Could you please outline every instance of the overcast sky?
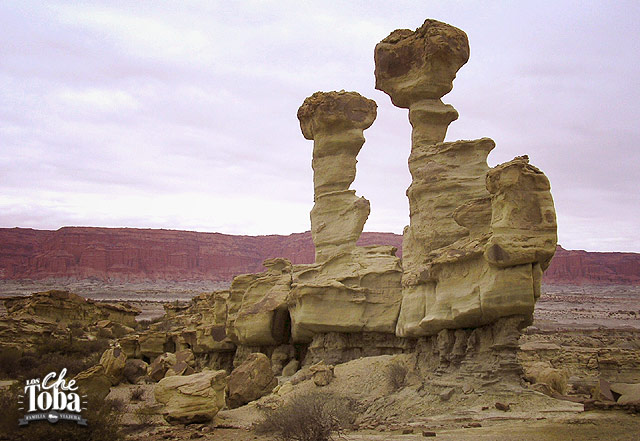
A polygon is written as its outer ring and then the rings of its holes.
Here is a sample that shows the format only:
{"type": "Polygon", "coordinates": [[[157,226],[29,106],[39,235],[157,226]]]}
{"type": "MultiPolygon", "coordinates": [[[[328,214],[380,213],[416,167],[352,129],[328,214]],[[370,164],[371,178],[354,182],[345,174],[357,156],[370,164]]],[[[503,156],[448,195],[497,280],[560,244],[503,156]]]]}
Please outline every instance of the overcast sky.
{"type": "Polygon", "coordinates": [[[459,72],[452,92],[442,99],[456,107],[461,117],[451,125],[446,140],[491,137],[498,145],[488,158],[491,166],[524,154],[550,178],[558,216],[559,242],[566,248],[599,251],[640,251],[640,1],[557,1],[513,2],[423,1],[204,1],[56,2],[0,1],[0,226],[57,229],[67,225],[180,229],[237,234],[286,234],[308,230],[313,198],[311,160],[312,142],[303,139],[295,113],[305,98],[316,91],[354,90],[378,102],[378,118],[364,134],[367,140],[358,158],[358,174],[352,188],[371,201],[371,214],[364,230],[400,232],[408,221],[408,203],[405,192],[411,180],[406,164],[410,149],[410,128],[406,110],[393,107],[387,95],[374,89],[373,46],[396,28],[416,29],[429,17],[463,28],[469,37],[472,57],[459,72]]]}

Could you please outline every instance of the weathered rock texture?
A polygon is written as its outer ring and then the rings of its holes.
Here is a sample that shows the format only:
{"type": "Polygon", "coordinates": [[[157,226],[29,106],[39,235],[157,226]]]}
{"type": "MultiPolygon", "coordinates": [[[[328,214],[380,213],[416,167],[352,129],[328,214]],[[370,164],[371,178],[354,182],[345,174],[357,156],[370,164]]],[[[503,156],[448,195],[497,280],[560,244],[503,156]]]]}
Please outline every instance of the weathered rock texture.
{"type": "Polygon", "coordinates": [[[312,166],[314,171],[314,206],[311,212],[311,228],[315,249],[316,262],[321,262],[340,251],[349,251],[355,248],[356,242],[360,236],[370,211],[369,203],[366,199],[355,196],[355,190],[348,190],[356,175],[356,158],[364,142],[363,131],[371,126],[376,117],[376,103],[354,92],[317,92],[306,99],[298,111],[301,129],[305,138],[314,141],[312,166]]]}
{"type": "Polygon", "coordinates": [[[202,423],[209,422],[225,405],[226,372],[222,370],[216,371],[204,370],[206,371],[186,376],[172,376],[162,379],[154,388],[155,400],[165,405],[162,411],[166,420],[171,423],[202,423]]]}
{"type": "Polygon", "coordinates": [[[45,292],[36,293],[27,297],[14,297],[3,299],[8,316],[17,316],[38,317],[51,320],[60,323],[78,322],[84,324],[92,324],[101,320],[108,320],[129,326],[135,326],[135,317],[140,314],[140,310],[125,303],[99,303],[66,291],[53,290],[45,292]]]}
{"type": "Polygon", "coordinates": [[[407,192],[410,205],[410,224],[404,231],[403,299],[396,332],[400,336],[434,335],[444,329],[471,328],[490,324],[502,317],[524,316],[523,325],[531,322],[535,300],[539,297],[542,272],[548,267],[556,247],[556,229],[555,214],[548,180],[539,170],[528,164],[528,157],[520,157],[490,170],[485,159],[496,144],[488,138],[471,141],[443,142],[448,125],[459,116],[453,107],[443,104],[440,98],[450,91],[457,71],[470,58],[466,34],[455,27],[428,19],[417,31],[397,30],[379,43],[375,48],[376,88],[388,94],[395,105],[409,109],[409,119],[413,129],[409,167],[413,181],[407,192]]]}

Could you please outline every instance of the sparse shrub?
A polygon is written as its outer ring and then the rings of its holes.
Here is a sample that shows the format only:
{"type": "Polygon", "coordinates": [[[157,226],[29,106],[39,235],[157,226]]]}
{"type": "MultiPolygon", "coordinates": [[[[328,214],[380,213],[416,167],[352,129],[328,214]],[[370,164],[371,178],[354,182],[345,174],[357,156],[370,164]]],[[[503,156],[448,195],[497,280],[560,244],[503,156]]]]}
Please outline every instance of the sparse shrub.
{"type": "Polygon", "coordinates": [[[283,441],[324,441],[333,440],[334,436],[341,437],[344,431],[353,421],[355,417],[354,405],[351,400],[331,394],[323,393],[307,393],[309,394],[295,396],[290,401],[275,409],[266,408],[262,409],[263,419],[255,425],[256,432],[272,435],[283,441]]]}
{"type": "Polygon", "coordinates": [[[84,334],[84,327],[82,323],[77,321],[76,321],[69,323],[68,327],[72,337],[82,337],[84,334]]]}
{"type": "Polygon", "coordinates": [[[140,387],[136,387],[130,391],[130,400],[133,401],[141,401],[145,393],[145,392],[144,388],[140,387]]]}
{"type": "Polygon", "coordinates": [[[31,349],[24,351],[9,348],[0,351],[0,377],[22,380],[32,378],[40,378],[52,371],[59,372],[65,367],[68,372],[68,378],[97,363],[101,355],[109,344],[107,340],[85,341],[79,340],[71,341],[64,339],[51,339],[41,341],[31,349]]]}
{"type": "Polygon", "coordinates": [[[386,377],[389,384],[394,391],[398,390],[406,385],[406,378],[408,371],[407,367],[397,362],[395,362],[388,365],[385,370],[386,377]]]}

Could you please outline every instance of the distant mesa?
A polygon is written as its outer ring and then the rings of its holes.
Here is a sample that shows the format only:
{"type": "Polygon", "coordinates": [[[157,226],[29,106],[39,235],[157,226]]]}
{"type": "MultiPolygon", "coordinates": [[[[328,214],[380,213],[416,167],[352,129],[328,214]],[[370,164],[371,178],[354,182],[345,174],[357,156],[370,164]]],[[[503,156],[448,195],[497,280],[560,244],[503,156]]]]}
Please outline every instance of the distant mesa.
{"type": "MultiPolygon", "coordinates": [[[[177,282],[198,281],[230,282],[234,276],[263,270],[262,262],[266,259],[281,256],[296,264],[313,263],[315,252],[310,232],[287,235],[245,236],[157,229],[78,227],[65,227],[55,231],[20,228],[0,228],[0,280],[35,280],[54,279],[71,281],[92,279],[107,282],[173,281],[177,282]]],[[[558,246],[556,253],[543,278],[543,283],[567,285],[640,285],[640,253],[603,252],[590,252],[578,250],[567,250],[558,246]]],[[[398,250],[395,255],[402,257],[402,234],[364,232],[357,243],[362,246],[378,244],[395,246],[398,250]]]]}

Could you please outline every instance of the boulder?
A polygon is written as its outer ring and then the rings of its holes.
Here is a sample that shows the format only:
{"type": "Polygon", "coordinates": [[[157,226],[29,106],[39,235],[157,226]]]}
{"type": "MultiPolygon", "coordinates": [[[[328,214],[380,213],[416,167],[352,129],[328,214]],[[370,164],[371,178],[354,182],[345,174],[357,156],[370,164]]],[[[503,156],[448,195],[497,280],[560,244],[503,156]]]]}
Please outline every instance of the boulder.
{"type": "Polygon", "coordinates": [[[281,373],[283,377],[289,377],[295,374],[298,370],[300,364],[298,360],[292,358],[282,370],[282,373],[281,373]]]}
{"type": "Polygon", "coordinates": [[[148,373],[150,378],[155,381],[159,381],[164,378],[167,371],[177,362],[176,355],[172,353],[164,353],[154,359],[152,363],[150,364],[148,373]]]}
{"type": "Polygon", "coordinates": [[[473,328],[494,323],[502,317],[524,316],[523,326],[531,323],[536,299],[540,296],[541,278],[556,249],[556,219],[548,179],[523,156],[490,169],[486,158],[496,144],[489,138],[467,141],[443,142],[449,124],[459,116],[453,107],[442,102],[441,98],[452,89],[457,70],[468,61],[469,53],[468,39],[464,32],[450,25],[428,19],[415,31],[397,29],[375,47],[376,88],[388,94],[396,106],[409,109],[409,120],[412,126],[412,144],[408,164],[413,181],[407,191],[410,209],[410,222],[403,234],[403,259],[402,302],[395,333],[403,338],[435,335],[443,329],[473,328]]]}
{"type": "Polygon", "coordinates": [[[165,374],[165,378],[170,376],[179,375],[190,375],[196,372],[194,369],[184,361],[177,362],[168,369],[165,374]]]}
{"type": "Polygon", "coordinates": [[[104,372],[111,382],[113,386],[117,385],[124,379],[123,373],[127,359],[126,355],[119,345],[105,351],[102,355],[99,362],[104,368],[104,372]]]}
{"type": "Polygon", "coordinates": [[[230,407],[237,407],[246,404],[272,392],[277,384],[277,380],[272,371],[270,362],[268,357],[261,353],[253,353],[248,356],[246,360],[234,370],[229,377],[228,385],[229,391],[229,403],[230,407]]]}
{"type": "Polygon", "coordinates": [[[142,360],[138,359],[127,359],[123,371],[123,376],[128,382],[132,384],[136,384],[139,380],[147,375],[149,365],[142,360]]]}
{"type": "Polygon", "coordinates": [[[309,367],[312,374],[312,378],[315,385],[321,387],[330,384],[334,377],[334,365],[327,365],[322,362],[309,367]]]}
{"type": "Polygon", "coordinates": [[[609,386],[612,392],[619,395],[617,399],[617,404],[640,404],[640,384],[620,383],[613,383],[609,386]]]}
{"type": "Polygon", "coordinates": [[[557,393],[561,395],[566,394],[567,384],[567,376],[565,372],[559,369],[554,368],[547,362],[535,362],[524,365],[525,374],[524,378],[532,384],[543,384],[547,386],[552,393],[557,393]]]}
{"type": "Polygon", "coordinates": [[[87,394],[93,398],[101,401],[104,400],[109,393],[112,385],[111,379],[106,375],[104,366],[100,364],[91,367],[79,373],[74,377],[78,390],[81,395],[87,394]]]}
{"type": "Polygon", "coordinates": [[[205,423],[211,421],[221,408],[225,406],[226,371],[222,370],[215,371],[205,370],[206,371],[186,376],[173,376],[162,379],[154,386],[154,393],[156,401],[164,405],[163,412],[164,417],[168,422],[185,424],[194,423],[205,423]]]}

